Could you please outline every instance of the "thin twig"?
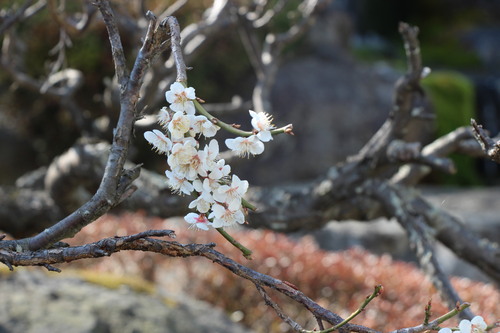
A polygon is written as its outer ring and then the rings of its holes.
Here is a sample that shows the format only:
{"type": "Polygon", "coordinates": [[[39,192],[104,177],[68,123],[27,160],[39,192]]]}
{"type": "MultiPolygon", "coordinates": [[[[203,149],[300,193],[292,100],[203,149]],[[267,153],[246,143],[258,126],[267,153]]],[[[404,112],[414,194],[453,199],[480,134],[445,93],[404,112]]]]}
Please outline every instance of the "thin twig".
{"type": "Polygon", "coordinates": [[[454,307],[452,310],[436,319],[426,324],[422,324],[414,327],[399,329],[389,333],[417,333],[426,331],[431,330],[439,330],[439,325],[460,313],[464,311],[470,307],[470,303],[463,303],[454,307]]]}
{"type": "Polygon", "coordinates": [[[424,316],[423,326],[424,325],[428,325],[430,318],[432,315],[431,308],[432,310],[432,300],[429,300],[429,301],[425,307],[424,316]]]}
{"type": "Polygon", "coordinates": [[[304,330],[298,323],[294,321],[282,311],[278,304],[272,301],[270,297],[261,285],[255,283],[255,286],[258,291],[263,298],[265,302],[265,304],[271,307],[281,319],[292,327],[295,331],[299,332],[303,332],[304,330]]]}
{"type": "Polygon", "coordinates": [[[221,226],[220,228],[216,228],[217,231],[230,243],[241,251],[243,255],[246,259],[251,260],[252,251],[244,246],[240,243],[233,237],[226,232],[221,226]]]}
{"type": "Polygon", "coordinates": [[[34,0],[26,0],[22,5],[16,12],[9,15],[5,15],[5,17],[3,17],[2,23],[0,26],[0,35],[3,35],[5,31],[11,27],[11,26],[22,18],[26,10],[32,5],[33,1],[34,0]]]}
{"type": "Polygon", "coordinates": [[[170,30],[172,54],[174,58],[177,74],[176,82],[177,81],[185,84],[187,81],[186,67],[182,53],[181,42],[181,35],[180,28],[179,24],[177,20],[174,16],[169,16],[159,24],[163,27],[168,26],[170,30]]]}
{"type": "Polygon", "coordinates": [[[374,287],[374,292],[373,290],[372,294],[368,295],[361,305],[350,315],[341,322],[338,324],[330,328],[319,331],[313,330],[315,331],[308,331],[304,330],[303,333],[330,333],[340,329],[346,325],[362,312],[366,307],[374,298],[379,296],[384,288],[380,285],[378,285],[374,287]]]}
{"type": "MultiPolygon", "coordinates": [[[[199,102],[195,100],[194,102],[196,110],[202,115],[208,118],[211,122],[229,132],[239,136],[246,137],[256,134],[252,131],[245,131],[241,130],[230,124],[224,122],[208,113],[205,109],[199,102]]],[[[293,127],[292,123],[287,125],[270,131],[273,136],[284,133],[289,134],[293,134],[293,127]]]]}

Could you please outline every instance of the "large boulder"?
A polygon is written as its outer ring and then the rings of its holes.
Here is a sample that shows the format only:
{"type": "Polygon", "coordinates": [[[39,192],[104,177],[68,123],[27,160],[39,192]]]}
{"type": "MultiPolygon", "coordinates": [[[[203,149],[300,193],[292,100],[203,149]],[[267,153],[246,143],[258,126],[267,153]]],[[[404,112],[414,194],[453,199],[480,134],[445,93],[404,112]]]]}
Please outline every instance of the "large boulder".
{"type": "Polygon", "coordinates": [[[348,56],[339,53],[330,57],[310,56],[295,59],[283,65],[279,70],[272,93],[273,115],[278,126],[290,123],[294,125],[295,137],[282,135],[275,138],[273,142],[266,145],[266,152],[256,160],[238,164],[238,173],[258,184],[281,183],[285,181],[299,181],[314,178],[324,173],[332,165],[357,152],[380,127],[390,111],[394,84],[398,76],[396,72],[384,65],[368,66],[355,62],[348,56]]]}

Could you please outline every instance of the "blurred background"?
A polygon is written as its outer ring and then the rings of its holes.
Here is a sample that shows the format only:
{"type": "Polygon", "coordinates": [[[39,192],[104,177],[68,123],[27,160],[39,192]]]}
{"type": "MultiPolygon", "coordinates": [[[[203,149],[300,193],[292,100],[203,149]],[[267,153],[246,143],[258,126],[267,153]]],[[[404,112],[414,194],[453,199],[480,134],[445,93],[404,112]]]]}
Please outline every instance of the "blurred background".
{"type": "MultiPolygon", "coordinates": [[[[429,140],[469,123],[472,116],[496,135],[500,127],[499,115],[500,35],[499,31],[500,3],[493,1],[426,1],[410,2],[369,0],[333,1],[321,10],[313,27],[298,40],[285,48],[271,96],[275,125],[294,124],[296,137],[279,137],[266,148],[272,152],[237,166],[239,174],[256,184],[272,184],[313,179],[335,163],[358,151],[383,122],[389,113],[394,82],[406,69],[403,45],[397,30],[399,21],[404,21],[419,26],[423,65],[432,68],[432,73],[423,83],[438,116],[435,128],[429,130],[429,140]]],[[[117,112],[106,100],[105,90],[114,73],[107,34],[103,23],[96,19],[85,33],[71,36],[66,46],[58,45],[60,34],[57,24],[46,11],[42,11],[31,19],[16,27],[18,55],[14,64],[36,78],[47,77],[52,64],[57,61],[58,49],[63,48],[66,58],[63,66],[80,70],[84,76],[84,82],[74,97],[84,111],[84,125],[78,125],[74,115],[53,99],[14,83],[10,75],[0,71],[0,146],[5,163],[0,165],[0,183],[13,184],[23,173],[49,164],[52,159],[66,150],[83,134],[100,138],[109,138],[117,112]]],[[[203,52],[189,61],[189,84],[195,87],[198,95],[210,103],[230,103],[234,98],[249,102],[256,79],[250,62],[240,40],[237,29],[228,29],[210,39],[203,47],[203,52]]],[[[465,185],[489,185],[498,183],[498,169],[494,164],[455,156],[459,173],[451,178],[440,175],[430,178],[431,182],[465,185]]],[[[190,1],[176,12],[182,27],[199,20],[211,1],[190,1]]],[[[151,153],[138,134],[132,159],[160,172],[164,167],[162,159],[151,153]]],[[[122,39],[129,62],[133,59],[138,46],[135,34],[122,33],[122,39]]],[[[249,128],[248,112],[241,110],[237,113],[216,114],[230,122],[234,120],[249,128]]],[[[279,32],[289,27],[289,19],[285,10],[268,28],[279,32]]],[[[80,10],[80,5],[75,3],[65,5],[68,12],[80,10]]],[[[147,112],[153,113],[166,104],[148,105],[147,112]]],[[[2,6],[4,11],[22,1],[6,1],[2,6]]],[[[159,6],[160,1],[146,1],[146,9],[159,6]]],[[[118,2],[116,6],[133,6],[129,1],[118,2]]],[[[288,5],[293,9],[298,1],[290,1],[288,5]]]]}
{"type": "MultiPolygon", "coordinates": [[[[428,142],[476,119],[495,135],[500,131],[500,2],[481,0],[426,0],[413,2],[393,0],[337,0],[322,6],[313,25],[297,40],[285,47],[271,92],[272,112],[277,126],[293,123],[295,136],[279,136],[265,146],[267,153],[250,160],[232,160],[233,171],[253,185],[268,185],[311,181],[359,150],[384,122],[391,109],[394,83],[406,70],[404,47],[398,32],[398,22],[403,21],[419,27],[423,64],[433,71],[421,83],[437,116],[436,122],[422,134],[428,142]]],[[[44,10],[10,29],[16,32],[10,43],[17,55],[0,70],[0,186],[11,186],[27,172],[44,168],[83,137],[87,140],[110,140],[119,111],[112,88],[114,69],[106,28],[98,16],[84,33],[61,38],[59,24],[44,10]],[[84,79],[73,98],[83,112],[74,115],[64,102],[16,82],[8,67],[18,69],[40,79],[48,78],[55,66],[80,70],[84,79]]],[[[446,310],[432,286],[414,266],[392,260],[414,261],[404,232],[395,221],[379,220],[369,224],[353,221],[333,222],[315,233],[284,236],[265,231],[237,231],[236,235],[256,252],[253,269],[290,281],[326,307],[344,316],[356,308],[376,283],[383,283],[387,291],[371,310],[364,313],[358,322],[383,331],[421,323],[425,303],[432,297],[438,314],[446,310]]],[[[190,310],[157,325],[171,327],[173,333],[204,329],[208,332],[290,332],[265,305],[250,283],[241,282],[215,265],[196,259],[168,259],[150,254],[127,253],[89,263],[84,261],[62,267],[64,271],[79,268],[77,276],[121,293],[123,317],[111,324],[106,310],[121,302],[101,289],[84,291],[90,296],[89,305],[73,308],[71,304],[83,294],[70,294],[75,290],[85,290],[80,282],[42,286],[44,277],[31,277],[3,284],[9,290],[27,290],[26,299],[8,300],[10,305],[34,302],[33,290],[41,291],[37,299],[42,310],[47,303],[61,304],[53,313],[56,319],[64,308],[84,314],[91,327],[81,332],[101,332],[98,327],[108,327],[108,331],[125,332],[118,322],[132,323],[135,317],[153,324],[163,313],[151,318],[135,309],[138,303],[151,311],[162,307],[190,310]],[[173,323],[175,318],[203,325],[215,311],[212,304],[224,310],[216,320],[227,317],[243,325],[217,329],[214,324],[186,328],[173,323]],[[132,292],[161,295],[161,304],[144,305],[132,292]],[[201,299],[212,305],[200,305],[188,297],[201,299]],[[107,300],[95,306],[95,298],[107,300]]],[[[231,103],[240,106],[231,111],[214,109],[214,114],[229,123],[240,123],[244,129],[250,127],[248,109],[252,109],[252,92],[257,79],[237,29],[223,29],[205,43],[199,53],[189,59],[189,84],[207,104],[231,103]]],[[[452,156],[459,170],[456,175],[431,174],[422,188],[433,203],[466,218],[467,223],[477,232],[490,235],[500,234],[497,207],[499,168],[494,163],[464,156],[452,156]]],[[[108,215],[86,228],[72,243],[76,245],[110,236],[130,234],[152,228],[174,228],[182,242],[217,242],[221,251],[239,259],[238,254],[214,235],[185,230],[185,225],[175,218],[163,220],[138,214],[108,215]]],[[[491,285],[458,278],[453,282],[464,298],[474,303],[474,309],[492,320],[499,317],[498,290],[491,285]]],[[[138,123],[130,154],[131,160],[163,175],[166,166],[164,158],[153,153],[141,134],[154,125],[147,123],[138,123]]],[[[213,1],[188,1],[175,13],[182,28],[200,20],[213,1]]],[[[486,278],[442,249],[440,253],[447,272],[487,282],[486,278]]],[[[142,34],[131,33],[125,19],[121,24],[123,44],[129,63],[135,58],[142,34]]],[[[286,31],[294,18],[285,9],[259,34],[286,31]]],[[[289,315],[313,327],[316,323],[300,309],[282,300],[289,315]]],[[[113,1],[114,8],[143,17],[137,1],[113,1]]],[[[30,309],[20,317],[36,325],[46,316],[50,328],[51,316],[30,309]]],[[[0,319],[0,330],[13,324],[14,308],[0,306],[0,313],[9,314],[7,322],[0,319]]],[[[5,0],[0,5],[2,15],[18,8],[24,1],[5,0]]],[[[144,9],[165,8],[174,1],[144,1],[144,9]]],[[[145,114],[153,114],[166,104],[163,100],[143,106],[145,114]]],[[[67,2],[64,9],[70,14],[81,11],[81,2],[67,2]]],[[[285,5],[294,9],[300,1],[289,0],[285,5]]],[[[233,1],[244,6],[249,0],[233,1]]]]}

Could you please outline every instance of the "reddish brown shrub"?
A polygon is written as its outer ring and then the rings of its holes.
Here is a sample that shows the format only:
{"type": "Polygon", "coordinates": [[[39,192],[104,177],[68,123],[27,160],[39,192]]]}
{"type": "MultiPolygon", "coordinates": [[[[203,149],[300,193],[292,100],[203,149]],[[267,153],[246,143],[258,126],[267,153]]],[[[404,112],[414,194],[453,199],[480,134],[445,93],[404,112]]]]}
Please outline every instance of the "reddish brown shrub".
{"type": "MultiPolygon", "coordinates": [[[[432,285],[418,269],[411,264],[394,261],[388,255],[376,256],[360,249],[351,249],[343,252],[331,253],[320,250],[312,239],[306,237],[296,241],[283,235],[267,231],[227,230],[239,241],[254,251],[253,260],[248,261],[215,231],[206,232],[186,229],[187,225],[179,219],[167,219],[149,218],[139,214],[126,214],[119,216],[108,215],[84,229],[71,243],[76,244],[94,241],[104,237],[130,234],[150,229],[174,229],[177,234],[177,241],[184,243],[201,243],[214,242],[218,244],[216,249],[239,262],[260,272],[292,283],[313,300],[342,316],[346,316],[356,309],[377,283],[384,285],[384,292],[370,304],[366,310],[352,322],[385,331],[422,324],[425,306],[431,297],[435,316],[448,312],[432,285]]],[[[138,274],[147,279],[156,282],[159,288],[172,293],[187,294],[220,307],[237,317],[246,325],[260,332],[287,332],[289,327],[281,322],[273,311],[265,305],[252,283],[245,281],[219,266],[202,258],[166,258],[156,254],[135,252],[118,253],[109,258],[76,263],[81,267],[92,265],[92,269],[122,274],[138,274]]],[[[500,294],[493,286],[460,278],[454,278],[453,283],[464,300],[472,303],[472,311],[482,315],[489,324],[500,318],[500,309],[498,305],[500,294]]],[[[310,329],[316,327],[316,322],[306,311],[286,297],[271,292],[272,296],[287,314],[303,326],[310,329]]],[[[457,323],[450,320],[448,326],[457,323]]]]}

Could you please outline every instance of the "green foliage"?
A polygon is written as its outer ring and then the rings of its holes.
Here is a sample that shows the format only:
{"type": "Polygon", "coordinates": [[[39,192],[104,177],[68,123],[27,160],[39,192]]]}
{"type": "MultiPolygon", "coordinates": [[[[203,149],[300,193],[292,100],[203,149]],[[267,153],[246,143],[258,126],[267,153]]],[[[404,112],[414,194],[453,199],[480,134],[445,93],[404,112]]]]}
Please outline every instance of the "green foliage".
{"type": "MultiPolygon", "coordinates": [[[[97,34],[86,34],[84,37],[74,41],[72,47],[67,49],[68,65],[72,68],[76,68],[87,74],[98,72],[100,69],[103,57],[109,47],[103,41],[97,34]]],[[[113,75],[113,66],[110,70],[110,75],[113,75]]]]}
{"type": "MultiPolygon", "coordinates": [[[[454,130],[459,127],[470,125],[470,119],[475,117],[475,96],[473,84],[463,75],[457,72],[451,71],[442,71],[433,73],[423,80],[422,84],[432,103],[437,117],[437,131],[436,135],[440,137],[454,130]]],[[[467,185],[479,185],[482,183],[475,167],[475,162],[473,158],[457,154],[453,154],[451,157],[455,164],[458,171],[456,175],[444,175],[439,179],[446,184],[467,185]]]]}
{"type": "Polygon", "coordinates": [[[450,68],[471,69],[477,68],[481,65],[479,57],[473,52],[464,48],[464,46],[459,44],[455,38],[446,38],[441,40],[432,42],[426,42],[424,39],[421,44],[423,63],[428,65],[441,64],[446,64],[446,66],[450,68]]]}

